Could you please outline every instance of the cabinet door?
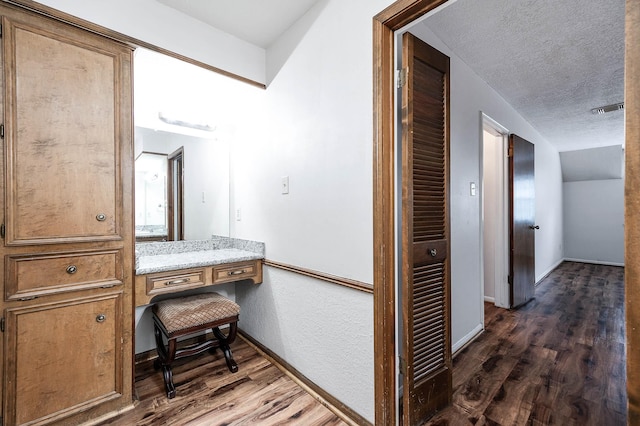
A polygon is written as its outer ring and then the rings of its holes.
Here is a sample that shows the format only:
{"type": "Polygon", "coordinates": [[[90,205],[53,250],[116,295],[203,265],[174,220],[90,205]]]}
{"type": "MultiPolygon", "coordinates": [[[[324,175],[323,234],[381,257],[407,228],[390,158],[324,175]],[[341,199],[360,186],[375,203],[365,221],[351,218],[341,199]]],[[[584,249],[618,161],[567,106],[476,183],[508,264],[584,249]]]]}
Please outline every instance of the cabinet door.
{"type": "Polygon", "coordinates": [[[6,313],[5,350],[5,423],[19,425],[34,422],[63,420],[73,423],[73,416],[122,395],[122,347],[120,330],[123,322],[121,292],[107,295],[81,298],[62,302],[7,309],[6,313]]]}
{"type": "Polygon", "coordinates": [[[120,153],[121,136],[127,129],[121,129],[122,99],[126,100],[123,61],[131,53],[128,49],[113,42],[68,26],[54,26],[49,19],[32,16],[27,23],[4,16],[3,21],[2,49],[4,67],[5,95],[6,185],[5,189],[6,244],[14,245],[121,239],[122,228],[120,153]]]}

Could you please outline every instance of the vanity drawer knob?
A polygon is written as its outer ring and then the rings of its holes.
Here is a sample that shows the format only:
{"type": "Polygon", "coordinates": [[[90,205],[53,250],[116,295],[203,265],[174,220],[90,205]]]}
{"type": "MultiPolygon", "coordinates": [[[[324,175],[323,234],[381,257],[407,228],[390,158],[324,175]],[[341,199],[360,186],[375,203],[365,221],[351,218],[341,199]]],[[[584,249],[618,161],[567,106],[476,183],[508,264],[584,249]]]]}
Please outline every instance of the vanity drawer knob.
{"type": "Polygon", "coordinates": [[[244,270],[240,270],[230,271],[228,272],[228,276],[240,275],[246,273],[246,270],[242,269],[244,270]]]}
{"type": "Polygon", "coordinates": [[[96,220],[101,222],[106,220],[106,215],[102,213],[100,213],[96,215],[96,220]]]}
{"type": "Polygon", "coordinates": [[[70,265],[66,268],[66,272],[69,274],[73,274],[77,272],[77,267],[74,265],[70,265]]]}
{"type": "Polygon", "coordinates": [[[106,319],[106,315],[104,314],[99,314],[96,318],[96,322],[101,323],[105,321],[106,319]]]}

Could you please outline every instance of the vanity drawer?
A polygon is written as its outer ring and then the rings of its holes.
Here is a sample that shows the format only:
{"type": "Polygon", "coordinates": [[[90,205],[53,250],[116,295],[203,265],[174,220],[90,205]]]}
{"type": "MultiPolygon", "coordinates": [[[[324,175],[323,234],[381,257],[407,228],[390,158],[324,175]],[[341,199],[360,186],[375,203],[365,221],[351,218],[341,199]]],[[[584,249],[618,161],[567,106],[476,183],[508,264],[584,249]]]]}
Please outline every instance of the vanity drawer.
{"type": "Polygon", "coordinates": [[[258,259],[252,261],[248,261],[222,265],[213,267],[213,282],[214,284],[251,279],[254,283],[258,283],[262,281],[262,274],[261,263],[258,259]]]}
{"type": "Polygon", "coordinates": [[[7,273],[5,279],[6,296],[8,300],[28,299],[51,294],[101,287],[110,287],[122,284],[123,275],[122,254],[120,250],[107,251],[39,254],[7,256],[5,261],[7,273]]]}
{"type": "Polygon", "coordinates": [[[198,287],[205,285],[205,268],[194,269],[168,272],[148,275],[146,278],[147,295],[153,295],[165,293],[170,293],[198,287]]]}

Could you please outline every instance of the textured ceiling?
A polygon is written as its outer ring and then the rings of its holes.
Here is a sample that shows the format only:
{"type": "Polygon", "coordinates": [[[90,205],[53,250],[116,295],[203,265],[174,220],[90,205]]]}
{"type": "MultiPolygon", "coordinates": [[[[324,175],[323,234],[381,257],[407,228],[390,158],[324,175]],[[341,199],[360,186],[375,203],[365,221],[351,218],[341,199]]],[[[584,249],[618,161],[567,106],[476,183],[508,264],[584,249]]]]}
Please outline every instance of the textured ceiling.
{"type": "Polygon", "coordinates": [[[618,111],[596,116],[589,111],[593,108],[623,101],[624,39],[624,0],[459,0],[421,22],[428,27],[472,69],[492,87],[549,141],[562,151],[613,145],[624,145],[624,111],[618,111]]]}
{"type": "Polygon", "coordinates": [[[286,30],[318,1],[318,0],[215,0],[156,0],[159,2],[250,43],[263,48],[267,48],[286,30]]]}
{"type": "MultiPolygon", "coordinates": [[[[419,23],[428,26],[459,57],[506,100],[550,142],[563,151],[624,144],[624,111],[618,111],[596,116],[589,111],[593,108],[623,101],[624,40],[624,0],[450,0],[442,10],[419,23]]],[[[188,0],[156,0],[162,4],[168,6],[255,45],[266,48],[319,0],[188,0]]]]}

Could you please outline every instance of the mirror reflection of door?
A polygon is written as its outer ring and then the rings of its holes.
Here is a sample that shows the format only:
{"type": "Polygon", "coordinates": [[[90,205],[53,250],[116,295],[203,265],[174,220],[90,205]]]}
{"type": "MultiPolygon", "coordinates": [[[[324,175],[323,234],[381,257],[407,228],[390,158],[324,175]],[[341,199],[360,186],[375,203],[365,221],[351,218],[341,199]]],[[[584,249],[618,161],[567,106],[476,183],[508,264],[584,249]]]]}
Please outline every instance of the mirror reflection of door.
{"type": "Polygon", "coordinates": [[[184,240],[184,150],[181,146],[180,148],[168,155],[168,225],[168,241],[184,240]]]}
{"type": "Polygon", "coordinates": [[[163,241],[167,239],[167,154],[151,152],[142,152],[135,162],[135,233],[136,241],[163,241]]]}

